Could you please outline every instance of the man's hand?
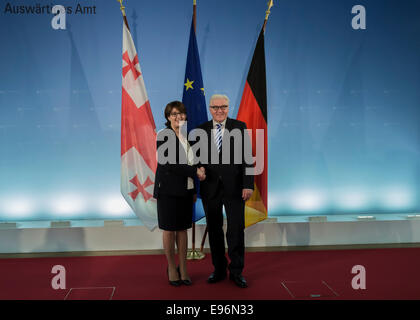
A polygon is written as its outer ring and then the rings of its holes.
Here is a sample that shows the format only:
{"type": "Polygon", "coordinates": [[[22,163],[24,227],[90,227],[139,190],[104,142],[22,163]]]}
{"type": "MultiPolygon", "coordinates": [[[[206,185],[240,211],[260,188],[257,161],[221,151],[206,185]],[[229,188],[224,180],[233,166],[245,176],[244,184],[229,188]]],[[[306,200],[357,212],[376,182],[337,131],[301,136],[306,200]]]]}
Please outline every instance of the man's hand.
{"type": "Polygon", "coordinates": [[[243,189],[242,192],[242,198],[245,202],[246,201],[252,196],[253,192],[253,190],[251,189],[243,189]]]}
{"type": "Polygon", "coordinates": [[[197,168],[197,175],[199,180],[201,181],[205,180],[206,177],[205,172],[205,168],[203,167],[199,167],[201,168],[197,168]]]}

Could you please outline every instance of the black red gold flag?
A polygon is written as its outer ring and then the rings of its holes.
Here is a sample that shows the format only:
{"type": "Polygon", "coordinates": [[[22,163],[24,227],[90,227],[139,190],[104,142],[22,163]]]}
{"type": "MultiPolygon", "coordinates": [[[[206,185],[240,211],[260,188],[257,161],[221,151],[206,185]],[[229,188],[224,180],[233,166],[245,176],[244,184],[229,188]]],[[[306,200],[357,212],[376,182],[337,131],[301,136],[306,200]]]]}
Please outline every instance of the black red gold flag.
{"type": "MultiPolygon", "coordinates": [[[[262,173],[255,176],[254,183],[254,192],[252,196],[245,204],[245,227],[255,224],[267,218],[267,204],[268,196],[267,173],[268,169],[267,162],[267,103],[266,80],[265,52],[264,43],[264,28],[262,28],[258,38],[250,67],[244,89],[237,117],[237,119],[246,123],[248,129],[252,129],[252,144],[253,156],[256,157],[257,148],[256,147],[256,133],[258,129],[262,129],[264,136],[264,155],[263,159],[264,165],[262,173]]],[[[260,153],[259,157],[262,158],[260,153]]]]}

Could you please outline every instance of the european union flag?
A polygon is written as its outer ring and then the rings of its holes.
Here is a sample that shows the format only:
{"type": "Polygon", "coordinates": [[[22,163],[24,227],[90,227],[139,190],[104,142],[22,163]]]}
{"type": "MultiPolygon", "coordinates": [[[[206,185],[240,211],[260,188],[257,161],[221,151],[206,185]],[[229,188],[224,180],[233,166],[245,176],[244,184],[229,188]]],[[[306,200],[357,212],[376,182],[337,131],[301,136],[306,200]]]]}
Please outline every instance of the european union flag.
{"type": "MultiPolygon", "coordinates": [[[[192,21],[191,26],[187,59],[185,76],[182,102],[186,106],[187,112],[187,118],[188,124],[187,131],[189,132],[204,122],[208,121],[204,91],[199,54],[197,44],[193,21],[192,21]]],[[[199,194],[199,181],[196,177],[195,182],[198,193],[198,198],[193,211],[193,222],[196,222],[205,216],[203,206],[199,194]]]]}

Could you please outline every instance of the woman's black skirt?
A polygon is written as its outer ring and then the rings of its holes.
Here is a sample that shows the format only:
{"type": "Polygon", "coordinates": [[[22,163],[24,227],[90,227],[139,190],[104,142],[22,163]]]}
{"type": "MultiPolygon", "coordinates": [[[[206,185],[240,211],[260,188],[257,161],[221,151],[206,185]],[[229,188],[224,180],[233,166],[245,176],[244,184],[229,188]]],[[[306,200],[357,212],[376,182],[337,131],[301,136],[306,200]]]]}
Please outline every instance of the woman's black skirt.
{"type": "Polygon", "coordinates": [[[193,199],[194,190],[189,190],[187,195],[183,197],[172,196],[166,195],[159,195],[157,202],[158,224],[160,229],[168,231],[179,231],[188,229],[192,227],[193,199]]]}

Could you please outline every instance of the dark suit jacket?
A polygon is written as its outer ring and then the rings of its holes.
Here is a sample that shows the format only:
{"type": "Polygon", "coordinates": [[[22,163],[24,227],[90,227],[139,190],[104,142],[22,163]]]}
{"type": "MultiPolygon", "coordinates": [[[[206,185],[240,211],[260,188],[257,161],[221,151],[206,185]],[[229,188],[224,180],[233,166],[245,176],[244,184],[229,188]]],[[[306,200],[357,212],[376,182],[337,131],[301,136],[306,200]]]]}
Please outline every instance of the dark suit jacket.
{"type": "MultiPolygon", "coordinates": [[[[158,163],[155,178],[154,192],[153,197],[158,199],[161,194],[176,196],[186,196],[188,192],[187,187],[188,177],[194,178],[196,175],[197,167],[186,164],[187,162],[186,154],[178,138],[173,130],[169,128],[159,131],[158,133],[157,140],[158,163]],[[170,130],[176,138],[175,150],[176,152],[176,163],[159,164],[159,147],[169,139],[164,130],[170,130]],[[163,139],[163,141],[158,141],[163,139]]],[[[167,158],[171,149],[166,149],[163,155],[167,158]]],[[[195,185],[194,187],[194,193],[196,192],[195,185]]]]}
{"type": "Polygon", "coordinates": [[[227,118],[225,125],[225,130],[223,140],[222,151],[218,154],[219,160],[219,164],[211,164],[211,157],[212,153],[218,153],[214,140],[214,137],[211,130],[213,129],[213,119],[197,127],[206,131],[208,138],[209,155],[208,164],[199,164],[199,166],[203,165],[206,170],[206,179],[200,183],[200,194],[203,199],[211,199],[216,193],[221,183],[224,189],[224,195],[230,197],[242,197],[242,189],[254,189],[254,175],[245,175],[245,167],[254,167],[245,163],[244,152],[244,145],[250,143],[248,134],[242,135],[242,161],[238,164],[234,164],[234,141],[231,136],[229,149],[225,146],[227,130],[239,129],[242,133],[246,128],[246,123],[233,119],[227,118]],[[227,165],[222,163],[223,154],[230,153],[230,161],[227,165]]]}

